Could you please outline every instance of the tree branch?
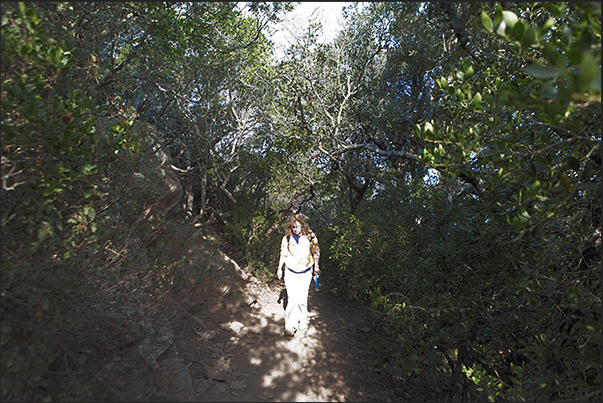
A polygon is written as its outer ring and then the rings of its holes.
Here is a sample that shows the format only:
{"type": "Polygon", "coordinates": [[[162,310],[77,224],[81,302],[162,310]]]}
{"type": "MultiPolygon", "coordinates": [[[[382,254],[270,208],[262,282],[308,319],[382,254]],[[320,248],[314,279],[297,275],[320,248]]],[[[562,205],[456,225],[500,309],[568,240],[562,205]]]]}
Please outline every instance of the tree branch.
{"type": "MultiPolygon", "coordinates": [[[[335,153],[343,153],[354,150],[365,149],[379,155],[390,157],[396,157],[415,162],[421,162],[419,156],[409,152],[394,150],[384,150],[376,146],[369,144],[350,144],[338,148],[335,153]]],[[[457,176],[464,181],[473,186],[475,190],[475,194],[481,197],[484,195],[485,191],[484,181],[479,177],[471,175],[466,172],[462,172],[457,176]]],[[[437,166],[431,166],[430,168],[437,170],[439,172],[443,172],[441,168],[437,166]]]]}
{"type": "Polygon", "coordinates": [[[95,88],[97,90],[115,81],[114,77],[116,73],[123,69],[133,58],[137,53],[137,49],[142,46],[145,42],[148,34],[145,30],[143,37],[139,43],[135,46],[128,55],[125,60],[124,60],[116,67],[111,70],[95,88]]]}
{"type": "Polygon", "coordinates": [[[438,6],[447,19],[451,29],[453,30],[461,46],[474,60],[478,61],[483,57],[483,53],[472,41],[465,27],[465,19],[458,15],[454,7],[456,3],[442,2],[438,2],[438,6]]]}

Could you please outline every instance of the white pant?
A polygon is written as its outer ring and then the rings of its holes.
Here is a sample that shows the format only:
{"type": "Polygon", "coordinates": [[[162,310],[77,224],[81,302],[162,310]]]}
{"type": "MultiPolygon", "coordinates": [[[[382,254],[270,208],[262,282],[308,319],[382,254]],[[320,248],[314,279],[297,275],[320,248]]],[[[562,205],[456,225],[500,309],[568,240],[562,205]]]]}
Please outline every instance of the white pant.
{"type": "Polygon", "coordinates": [[[300,274],[292,272],[285,268],[284,278],[287,291],[287,305],[285,313],[285,329],[293,332],[298,329],[305,329],[308,324],[308,298],[309,288],[312,278],[312,270],[300,274]]]}

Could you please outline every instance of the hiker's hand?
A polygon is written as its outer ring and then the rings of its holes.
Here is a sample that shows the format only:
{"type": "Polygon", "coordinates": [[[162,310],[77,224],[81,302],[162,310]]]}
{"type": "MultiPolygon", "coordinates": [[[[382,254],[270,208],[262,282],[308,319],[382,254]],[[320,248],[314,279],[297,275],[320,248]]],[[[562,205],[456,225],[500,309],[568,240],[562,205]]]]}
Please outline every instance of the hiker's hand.
{"type": "Polygon", "coordinates": [[[320,278],[321,274],[321,271],[319,267],[317,265],[314,270],[314,274],[320,278]]]}
{"type": "Polygon", "coordinates": [[[279,280],[282,278],[282,271],[279,267],[277,270],[277,276],[279,280]]]}

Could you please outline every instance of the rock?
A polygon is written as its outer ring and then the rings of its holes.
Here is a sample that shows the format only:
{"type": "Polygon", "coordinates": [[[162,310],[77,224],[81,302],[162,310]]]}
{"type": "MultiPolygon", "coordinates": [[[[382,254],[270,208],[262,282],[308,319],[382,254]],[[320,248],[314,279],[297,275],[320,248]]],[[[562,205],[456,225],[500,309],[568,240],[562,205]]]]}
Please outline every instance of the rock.
{"type": "Polygon", "coordinates": [[[231,382],[231,389],[238,390],[242,390],[247,388],[247,386],[245,380],[237,380],[231,382]]]}
{"type": "Polygon", "coordinates": [[[197,394],[201,397],[203,397],[207,391],[207,390],[216,382],[211,379],[201,379],[194,382],[194,388],[197,394]]]}
{"type": "Polygon", "coordinates": [[[218,382],[222,382],[226,381],[226,374],[222,372],[218,371],[212,371],[214,372],[210,374],[210,379],[211,379],[218,382]]]}
{"type": "Polygon", "coordinates": [[[205,368],[206,373],[206,377],[211,380],[219,382],[224,382],[228,379],[229,375],[229,374],[228,370],[224,369],[207,366],[205,368]]]}
{"type": "Polygon", "coordinates": [[[160,357],[174,344],[173,337],[173,331],[165,318],[157,314],[155,310],[152,310],[157,319],[152,322],[143,322],[143,327],[145,330],[146,337],[141,341],[137,348],[140,355],[148,362],[155,364],[160,357]]]}
{"type": "Polygon", "coordinates": [[[222,384],[219,384],[217,387],[216,391],[221,394],[226,392],[227,390],[227,389],[226,385],[222,384]]]}
{"type": "Polygon", "coordinates": [[[247,306],[253,298],[247,295],[241,275],[241,271],[232,259],[228,258],[222,251],[209,241],[200,238],[198,243],[189,249],[182,258],[183,262],[189,261],[204,262],[202,267],[197,267],[193,265],[186,265],[184,275],[189,281],[190,285],[181,291],[182,297],[180,301],[183,307],[189,312],[198,312],[202,307],[211,313],[219,313],[226,307],[231,313],[235,313],[239,309],[247,306]]]}
{"type": "Polygon", "coordinates": [[[241,318],[242,322],[246,323],[244,324],[249,324],[252,322],[252,318],[250,314],[246,311],[242,309],[241,308],[238,312],[238,313],[241,318]]]}
{"type": "Polygon", "coordinates": [[[196,401],[195,395],[195,391],[191,377],[185,362],[181,357],[174,355],[163,359],[160,363],[160,371],[161,375],[156,378],[160,381],[157,387],[157,393],[158,397],[165,396],[169,396],[172,401],[192,402],[196,401]]]}
{"type": "Polygon", "coordinates": [[[225,330],[231,330],[235,332],[236,333],[238,333],[246,326],[241,323],[237,321],[231,321],[233,322],[224,323],[220,324],[220,327],[225,330]]]}
{"type": "Polygon", "coordinates": [[[205,324],[202,319],[201,319],[196,315],[192,315],[191,318],[200,326],[204,328],[205,326],[206,328],[205,324]]]}

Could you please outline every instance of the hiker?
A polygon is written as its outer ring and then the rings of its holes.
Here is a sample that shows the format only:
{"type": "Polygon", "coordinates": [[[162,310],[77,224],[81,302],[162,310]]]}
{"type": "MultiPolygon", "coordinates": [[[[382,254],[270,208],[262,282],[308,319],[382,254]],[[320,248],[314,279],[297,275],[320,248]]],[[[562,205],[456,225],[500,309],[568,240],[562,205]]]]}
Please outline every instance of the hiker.
{"type": "Polygon", "coordinates": [[[306,330],[308,325],[308,296],[309,288],[313,275],[320,277],[319,259],[320,251],[317,238],[307,223],[300,214],[294,214],[288,218],[285,224],[285,235],[282,239],[280,251],[280,258],[277,270],[277,276],[279,280],[284,276],[288,299],[285,311],[285,335],[293,337],[297,330],[302,332],[306,330]]]}

